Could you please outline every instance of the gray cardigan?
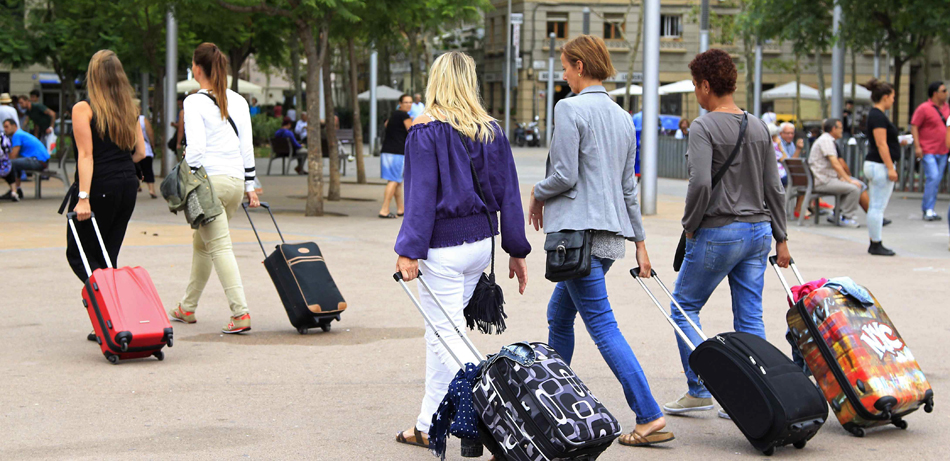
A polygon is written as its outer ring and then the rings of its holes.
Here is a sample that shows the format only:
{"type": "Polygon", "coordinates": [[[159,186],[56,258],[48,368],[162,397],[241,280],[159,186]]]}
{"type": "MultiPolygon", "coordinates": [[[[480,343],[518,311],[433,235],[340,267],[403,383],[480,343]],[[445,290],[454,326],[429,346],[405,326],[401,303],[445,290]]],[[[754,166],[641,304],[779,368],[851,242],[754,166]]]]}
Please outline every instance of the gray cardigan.
{"type": "Polygon", "coordinates": [[[544,232],[551,233],[566,230],[604,230],[638,242],[645,239],[638,199],[638,184],[635,175],[636,135],[632,117],[607,96],[604,86],[591,86],[580,92],[577,96],[559,101],[555,109],[555,128],[546,168],[546,178],[535,185],[534,194],[536,199],[544,201],[544,232]]]}

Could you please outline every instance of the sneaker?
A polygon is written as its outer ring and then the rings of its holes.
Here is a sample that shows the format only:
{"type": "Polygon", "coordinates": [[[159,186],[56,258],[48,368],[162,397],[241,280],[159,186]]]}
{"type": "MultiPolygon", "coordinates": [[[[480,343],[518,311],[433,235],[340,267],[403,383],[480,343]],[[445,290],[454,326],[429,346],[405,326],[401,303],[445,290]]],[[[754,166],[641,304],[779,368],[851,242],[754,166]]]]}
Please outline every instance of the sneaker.
{"type": "Polygon", "coordinates": [[[842,215],[840,221],[838,225],[841,227],[855,228],[859,228],[860,224],[854,219],[843,216],[842,215]]]}
{"type": "Polygon", "coordinates": [[[720,409],[718,412],[718,417],[724,419],[731,420],[731,418],[727,412],[723,409],[720,409]]]}
{"type": "Polygon", "coordinates": [[[938,215],[931,209],[932,210],[928,210],[923,213],[923,220],[926,221],[940,221],[942,218],[938,215]]]}
{"type": "Polygon", "coordinates": [[[24,198],[24,194],[22,189],[20,188],[17,189],[17,194],[20,199],[24,198]]]}
{"type": "Polygon", "coordinates": [[[191,324],[196,323],[196,318],[194,312],[189,312],[182,310],[180,303],[175,309],[169,312],[172,321],[177,321],[182,322],[187,324],[191,324]]]}
{"type": "Polygon", "coordinates": [[[21,200],[20,196],[17,194],[12,194],[10,198],[13,202],[20,202],[21,200]]]}
{"type": "Polygon", "coordinates": [[[694,411],[699,411],[710,410],[714,408],[712,398],[700,398],[694,397],[686,393],[678,400],[664,404],[663,409],[668,414],[681,414],[694,411]]]}
{"type": "Polygon", "coordinates": [[[239,317],[232,317],[230,323],[225,327],[222,330],[223,333],[230,334],[242,333],[251,330],[250,314],[245,314],[239,317]]]}

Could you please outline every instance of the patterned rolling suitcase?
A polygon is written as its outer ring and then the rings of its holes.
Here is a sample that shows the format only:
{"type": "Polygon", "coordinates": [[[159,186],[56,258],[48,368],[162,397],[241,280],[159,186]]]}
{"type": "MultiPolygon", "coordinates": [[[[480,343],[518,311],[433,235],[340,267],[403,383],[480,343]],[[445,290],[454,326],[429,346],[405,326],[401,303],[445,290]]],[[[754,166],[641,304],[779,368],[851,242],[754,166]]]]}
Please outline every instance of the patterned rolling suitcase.
{"type": "MultiPolygon", "coordinates": [[[[790,335],[795,342],[830,405],[844,428],[859,437],[865,436],[865,428],[893,424],[902,429],[908,428],[903,417],[923,406],[926,412],[931,412],[933,405],[933,391],[913,355],[876,299],[873,306],[866,307],[852,297],[844,294],[835,288],[825,286],[811,292],[793,304],[787,314],[790,335]]],[[[775,256],[769,259],[786,290],[790,302],[794,299],[790,287],[775,262],[775,256]]],[[[792,268],[800,284],[805,283],[793,261],[792,268]]]]}
{"type": "Polygon", "coordinates": [[[94,329],[97,342],[107,360],[114,364],[124,360],[153,356],[160,360],[164,359],[163,347],[173,345],[173,331],[159,296],[147,271],[140,267],[126,267],[115,269],[103,243],[94,215],[90,218],[92,226],[103,253],[107,268],[91,271],[75,222],[76,213],[71,212],[67,214],[70,229],[78,247],[88,277],[82,291],[83,304],[86,308],[94,329]]]}
{"type": "Polygon", "coordinates": [[[640,268],[634,268],[631,273],[687,345],[693,350],[689,357],[689,364],[750,443],[767,456],[773,454],[776,447],[790,444],[800,449],[817,433],[827,419],[828,411],[822,396],[800,368],[766,340],[754,335],[740,332],[722,333],[709,340],[701,330],[683,311],[670,292],[652,270],[652,276],[704,341],[695,348],[683,331],[667,313],[639,276],[640,268]]]}
{"type": "MultiPolygon", "coordinates": [[[[477,358],[481,359],[481,376],[473,391],[473,402],[482,424],[483,440],[498,460],[525,461],[558,460],[595,460],[622,432],[621,425],[555,351],[544,343],[516,343],[503,347],[499,353],[484,359],[471,342],[453,322],[454,330],[477,358]]],[[[397,273],[393,276],[404,288],[430,327],[434,324],[402,279],[401,274],[397,273]]],[[[460,366],[465,367],[436,330],[435,334],[460,366]]],[[[425,290],[432,292],[420,273],[418,279],[425,290]]],[[[444,315],[452,321],[437,298],[433,295],[444,315]]]]}
{"type": "Polygon", "coordinates": [[[260,205],[267,210],[283,243],[276,246],[275,251],[268,255],[252,221],[246,203],[242,204],[249,221],[265,256],[264,265],[275,286],[291,323],[300,334],[306,334],[308,329],[320,327],[324,332],[330,331],[332,320],[339,321],[341,314],[347,306],[328,269],[319,247],[314,242],[294,243],[289,244],[285,242],[268,203],[262,201],[260,205]]]}

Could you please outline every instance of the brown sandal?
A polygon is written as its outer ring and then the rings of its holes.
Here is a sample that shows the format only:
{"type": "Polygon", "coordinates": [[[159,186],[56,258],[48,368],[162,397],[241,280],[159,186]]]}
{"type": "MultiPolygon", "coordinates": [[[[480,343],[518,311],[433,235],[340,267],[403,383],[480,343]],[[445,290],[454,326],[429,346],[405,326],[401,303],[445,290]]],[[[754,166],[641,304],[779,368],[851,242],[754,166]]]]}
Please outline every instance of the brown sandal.
{"type": "Polygon", "coordinates": [[[673,433],[669,432],[658,431],[645,436],[644,436],[634,431],[627,434],[623,434],[618,440],[621,445],[637,447],[650,446],[656,444],[665,443],[675,439],[673,433]]]}
{"type": "Polygon", "coordinates": [[[396,441],[399,443],[422,447],[427,449],[429,446],[427,438],[424,442],[420,442],[424,440],[423,435],[417,428],[413,428],[413,436],[411,440],[406,438],[404,435],[404,431],[399,432],[396,437],[396,441]]]}

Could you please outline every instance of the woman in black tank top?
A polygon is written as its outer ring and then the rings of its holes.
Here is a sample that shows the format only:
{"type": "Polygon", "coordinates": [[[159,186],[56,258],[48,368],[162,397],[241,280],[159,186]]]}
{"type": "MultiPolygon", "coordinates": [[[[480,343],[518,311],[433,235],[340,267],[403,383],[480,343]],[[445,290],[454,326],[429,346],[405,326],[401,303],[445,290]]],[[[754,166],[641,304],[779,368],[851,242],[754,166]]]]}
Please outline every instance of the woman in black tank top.
{"type": "MultiPolygon", "coordinates": [[[[138,127],[138,110],[132,101],[132,90],[120,62],[113,52],[103,49],[92,57],[86,79],[90,99],[76,104],[72,108],[73,136],[77,166],[75,180],[66,197],[70,203],[69,211],[77,213],[77,230],[86,254],[90,272],[107,266],[94,230],[89,219],[93,212],[112,266],[117,268],[117,259],[129,221],[134,211],[138,182],[134,163],[145,157],[144,139],[138,127]]],[[[82,282],[89,278],[79,250],[71,232],[67,229],[67,259],[73,271],[82,282]]]]}

